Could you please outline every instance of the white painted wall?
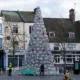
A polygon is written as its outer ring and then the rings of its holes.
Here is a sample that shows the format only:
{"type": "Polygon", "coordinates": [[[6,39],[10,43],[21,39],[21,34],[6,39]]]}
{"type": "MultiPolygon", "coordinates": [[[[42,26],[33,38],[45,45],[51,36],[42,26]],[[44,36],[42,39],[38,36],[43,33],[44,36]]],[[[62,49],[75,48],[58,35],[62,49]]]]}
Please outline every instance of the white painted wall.
{"type": "Polygon", "coordinates": [[[25,23],[24,26],[25,30],[24,28],[25,32],[25,49],[27,50],[30,38],[29,29],[29,27],[33,25],[35,23],[25,23]]]}
{"type": "Polygon", "coordinates": [[[8,50],[5,50],[4,61],[4,66],[6,70],[8,67],[8,50]]]}
{"type": "Polygon", "coordinates": [[[50,47],[51,52],[54,48],[54,43],[49,43],[50,47]]]}
{"type": "Polygon", "coordinates": [[[76,52],[78,50],[80,50],[80,43],[75,43],[77,44],[76,48],[76,52]]]}
{"type": "MultiPolygon", "coordinates": [[[[80,49],[80,43],[65,43],[66,50],[71,50],[68,48],[68,44],[75,44],[76,46],[76,47],[72,49],[75,51],[79,51],[80,49]]],[[[50,50],[54,50],[54,44],[56,43],[49,43],[50,47],[50,50]]],[[[61,50],[61,44],[58,45],[60,45],[59,50],[61,50]]]]}

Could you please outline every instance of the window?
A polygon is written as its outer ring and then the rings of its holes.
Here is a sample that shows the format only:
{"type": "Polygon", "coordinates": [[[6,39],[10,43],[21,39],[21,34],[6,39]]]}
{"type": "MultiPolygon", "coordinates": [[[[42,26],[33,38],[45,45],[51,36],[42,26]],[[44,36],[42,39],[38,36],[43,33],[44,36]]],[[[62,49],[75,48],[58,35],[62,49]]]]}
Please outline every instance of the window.
{"type": "Polygon", "coordinates": [[[29,28],[29,32],[31,35],[31,25],[29,28]]]}
{"type": "Polygon", "coordinates": [[[0,33],[2,33],[2,24],[0,24],[0,33]]]}
{"type": "Polygon", "coordinates": [[[67,57],[71,58],[72,56],[73,55],[68,55],[65,57],[67,57]]]}
{"type": "Polygon", "coordinates": [[[60,63],[60,57],[56,57],[55,60],[56,63],[60,63]]]}
{"type": "Polygon", "coordinates": [[[15,55],[14,57],[14,61],[13,61],[13,57],[12,55],[9,55],[8,58],[8,66],[10,62],[11,63],[13,64],[13,63],[14,62],[14,65],[13,67],[23,66],[25,61],[24,60],[24,56],[22,55],[15,55]]]}
{"type": "Polygon", "coordinates": [[[21,56],[20,54],[19,59],[19,66],[20,66],[24,65],[24,56],[21,56]]]}
{"type": "Polygon", "coordinates": [[[13,45],[14,43],[14,48],[17,49],[18,49],[18,41],[14,41],[13,45]]]}
{"type": "Polygon", "coordinates": [[[18,25],[13,25],[13,33],[18,33],[18,25]]]}
{"type": "Polygon", "coordinates": [[[67,63],[72,63],[72,58],[67,58],[67,63]]]}
{"type": "Polygon", "coordinates": [[[56,43],[54,45],[54,50],[59,50],[59,45],[60,44],[56,43]]]}
{"type": "Polygon", "coordinates": [[[69,50],[73,50],[76,49],[76,44],[74,43],[69,43],[67,46],[69,50]]]}
{"type": "Polygon", "coordinates": [[[54,47],[54,50],[59,50],[59,47],[54,47]]]}
{"type": "Polygon", "coordinates": [[[53,31],[54,32],[49,32],[49,37],[55,37],[55,32],[53,31]]]}
{"type": "Polygon", "coordinates": [[[19,65],[17,63],[18,62],[18,59],[17,56],[14,57],[14,59],[13,59],[13,56],[12,56],[8,58],[8,65],[9,65],[9,63],[12,63],[13,67],[17,67],[19,65]],[[13,65],[14,62],[14,65],[13,65]],[[13,60],[14,60],[14,61],[13,60]]]}
{"type": "Polygon", "coordinates": [[[29,31],[30,35],[33,29],[33,27],[31,26],[29,26],[29,31]]]}
{"type": "Polygon", "coordinates": [[[0,49],[2,49],[2,38],[0,38],[0,49]]]}
{"type": "Polygon", "coordinates": [[[75,33],[73,32],[69,32],[69,37],[70,39],[74,39],[75,37],[75,33]]]}
{"type": "Polygon", "coordinates": [[[10,36],[7,36],[6,39],[9,40],[10,40],[10,36]]]}

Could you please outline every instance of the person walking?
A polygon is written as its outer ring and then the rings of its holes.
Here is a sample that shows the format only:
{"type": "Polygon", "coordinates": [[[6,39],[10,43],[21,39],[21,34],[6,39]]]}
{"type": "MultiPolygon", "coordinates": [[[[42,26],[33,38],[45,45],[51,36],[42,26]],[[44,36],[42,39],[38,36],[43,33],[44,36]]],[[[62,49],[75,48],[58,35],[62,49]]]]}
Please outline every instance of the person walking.
{"type": "Polygon", "coordinates": [[[40,76],[43,76],[44,74],[44,64],[41,64],[40,69],[40,76]]]}
{"type": "Polygon", "coordinates": [[[9,64],[8,76],[11,76],[12,74],[12,63],[9,64]]]}
{"type": "Polygon", "coordinates": [[[73,80],[70,78],[70,74],[69,71],[66,71],[65,75],[63,79],[64,80],[73,80]]]}

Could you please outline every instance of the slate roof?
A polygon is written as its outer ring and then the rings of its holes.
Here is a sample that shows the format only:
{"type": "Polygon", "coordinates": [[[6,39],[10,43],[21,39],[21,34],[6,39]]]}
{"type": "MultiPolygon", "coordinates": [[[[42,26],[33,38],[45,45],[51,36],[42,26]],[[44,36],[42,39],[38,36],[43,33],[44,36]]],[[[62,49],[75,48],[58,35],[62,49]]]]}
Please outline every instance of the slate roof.
{"type": "Polygon", "coordinates": [[[68,34],[69,36],[68,32],[74,32],[75,34],[75,30],[76,26],[75,28],[75,23],[72,22],[68,19],[70,18],[44,18],[44,22],[47,30],[48,36],[50,31],[55,31],[55,37],[49,37],[49,41],[52,42],[74,42],[78,40],[75,39],[69,39],[69,38],[68,34]]]}
{"type": "Polygon", "coordinates": [[[5,17],[5,21],[14,22],[27,22],[32,23],[34,18],[35,13],[34,12],[30,12],[20,11],[8,11],[2,10],[1,13],[1,15],[5,17]]]}
{"type": "Polygon", "coordinates": [[[33,23],[31,22],[33,22],[35,13],[33,12],[22,12],[21,10],[20,14],[21,14],[24,21],[25,22],[33,23]]]}
{"type": "Polygon", "coordinates": [[[80,21],[76,21],[75,24],[75,28],[76,38],[76,42],[79,42],[80,44],[80,21]]]}
{"type": "MultiPolygon", "coordinates": [[[[75,22],[77,21],[73,22],[68,18],[43,18],[45,26],[47,30],[48,36],[50,31],[55,31],[55,37],[49,37],[49,41],[52,42],[73,42],[71,43],[75,42],[73,43],[77,42],[75,43],[80,42],[80,21],[75,22]],[[68,32],[74,32],[75,34],[75,38],[73,39],[69,39],[68,36],[68,32]]],[[[4,16],[6,21],[18,22],[22,22],[33,23],[34,15],[35,17],[35,12],[31,12],[19,11],[1,11],[1,15],[4,16]]]]}
{"type": "Polygon", "coordinates": [[[21,18],[20,17],[17,13],[17,11],[1,11],[1,15],[5,17],[5,21],[16,22],[21,22],[21,18]]]}

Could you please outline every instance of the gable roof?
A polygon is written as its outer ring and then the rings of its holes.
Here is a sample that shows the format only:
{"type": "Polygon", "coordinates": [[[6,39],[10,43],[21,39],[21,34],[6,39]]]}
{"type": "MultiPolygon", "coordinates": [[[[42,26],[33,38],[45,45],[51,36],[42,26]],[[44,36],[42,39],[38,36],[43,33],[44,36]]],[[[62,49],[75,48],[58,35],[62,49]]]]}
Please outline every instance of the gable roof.
{"type": "Polygon", "coordinates": [[[27,22],[32,23],[34,18],[35,13],[33,12],[20,11],[10,11],[2,10],[1,13],[1,15],[5,17],[5,21],[14,22],[27,22]]]}
{"type": "Polygon", "coordinates": [[[26,12],[20,11],[22,12],[19,12],[22,17],[25,23],[26,22],[33,23],[34,18],[35,14],[34,12],[26,12]]]}
{"type": "Polygon", "coordinates": [[[16,22],[21,22],[21,19],[17,13],[17,11],[3,11],[2,9],[1,14],[1,15],[5,17],[5,21],[16,22]]]}
{"type": "Polygon", "coordinates": [[[55,37],[49,37],[49,41],[52,42],[73,42],[77,41],[75,37],[75,39],[69,39],[68,36],[68,32],[74,32],[75,34],[75,30],[76,26],[75,28],[75,23],[71,22],[69,18],[44,18],[44,22],[47,30],[48,36],[50,31],[55,31],[55,37]]]}

